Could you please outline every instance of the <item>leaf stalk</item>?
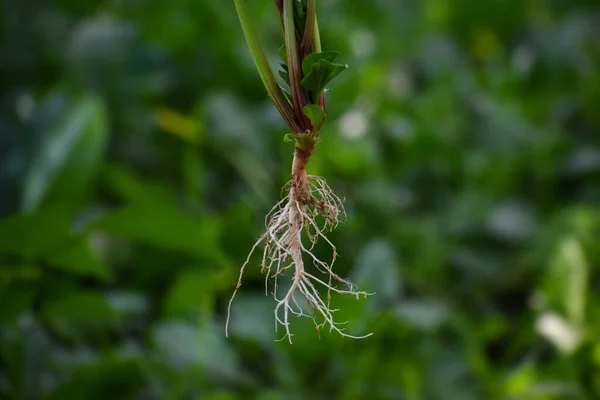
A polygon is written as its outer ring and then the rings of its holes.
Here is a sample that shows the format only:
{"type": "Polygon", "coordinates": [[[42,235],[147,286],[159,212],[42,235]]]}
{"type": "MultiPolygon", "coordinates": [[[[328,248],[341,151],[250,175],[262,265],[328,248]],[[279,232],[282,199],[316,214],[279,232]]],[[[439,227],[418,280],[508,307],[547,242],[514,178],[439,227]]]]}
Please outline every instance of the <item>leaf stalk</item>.
{"type": "Polygon", "coordinates": [[[266,89],[268,94],[272,99],[276,107],[290,128],[295,132],[301,132],[302,130],[294,115],[294,111],[280,88],[272,71],[252,25],[250,21],[249,11],[247,5],[247,0],[234,0],[236,9],[244,35],[260,77],[266,89]]]}

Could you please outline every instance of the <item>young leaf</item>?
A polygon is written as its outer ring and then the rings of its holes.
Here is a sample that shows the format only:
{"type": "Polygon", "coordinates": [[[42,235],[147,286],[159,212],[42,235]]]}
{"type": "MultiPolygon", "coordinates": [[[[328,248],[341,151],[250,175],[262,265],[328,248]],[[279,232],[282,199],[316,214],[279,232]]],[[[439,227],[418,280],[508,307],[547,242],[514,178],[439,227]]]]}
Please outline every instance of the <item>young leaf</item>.
{"type": "Polygon", "coordinates": [[[303,59],[302,66],[303,74],[306,75],[310,72],[312,65],[320,59],[324,59],[332,63],[336,60],[340,53],[333,51],[329,51],[327,52],[315,52],[308,55],[303,59]]]}
{"type": "Polygon", "coordinates": [[[304,115],[309,118],[311,122],[313,127],[313,131],[317,131],[318,132],[323,123],[325,116],[324,110],[319,106],[314,104],[310,104],[303,108],[304,115]]]}
{"type": "Polygon", "coordinates": [[[347,65],[335,64],[323,58],[322,58],[311,65],[310,70],[301,82],[303,88],[311,92],[313,98],[312,100],[316,103],[318,97],[327,84],[348,67],[347,65]]]}
{"type": "Polygon", "coordinates": [[[284,136],[284,142],[293,142],[295,140],[295,136],[293,134],[289,133],[284,136]]]}

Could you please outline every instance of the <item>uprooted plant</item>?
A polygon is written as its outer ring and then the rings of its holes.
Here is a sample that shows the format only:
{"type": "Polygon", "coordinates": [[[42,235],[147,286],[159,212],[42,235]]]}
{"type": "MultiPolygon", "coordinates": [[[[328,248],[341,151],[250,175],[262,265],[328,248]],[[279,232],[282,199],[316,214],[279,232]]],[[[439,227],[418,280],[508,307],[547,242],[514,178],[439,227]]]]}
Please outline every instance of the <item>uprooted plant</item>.
{"type": "Polygon", "coordinates": [[[319,332],[324,326],[346,337],[361,338],[368,336],[353,336],[346,333],[342,323],[335,321],[333,315],[336,310],[331,308],[331,292],[356,296],[369,294],[357,290],[353,284],[335,273],[332,268],[338,254],[336,248],[326,236],[346,214],[341,200],[321,177],[307,175],[307,165],[319,141],[319,133],[325,118],[325,86],[348,66],[335,63],[338,52],[322,52],[316,14],[316,0],[275,0],[284,37],[284,44],[279,51],[283,61],[279,73],[288,87],[283,87],[278,84],[250,23],[246,0],[234,0],[243,31],[254,61],[264,85],[278,110],[292,131],[284,139],[295,144],[290,182],[284,187],[285,196],[273,208],[266,217],[266,230],[254,245],[241,269],[238,282],[228,306],[226,329],[227,335],[231,311],[231,305],[237,292],[241,286],[243,273],[256,249],[263,245],[262,271],[265,275],[265,286],[268,291],[269,277],[274,280],[273,295],[277,303],[275,307],[275,329],[280,325],[284,327],[286,336],[291,343],[290,314],[312,318],[319,332]],[[323,261],[313,254],[313,248],[319,239],[325,241],[332,250],[331,260],[323,261]],[[292,275],[290,288],[282,293],[278,293],[278,280],[286,273],[292,275]],[[317,271],[311,273],[304,265],[305,258],[313,264],[317,271]],[[305,312],[298,297],[303,296],[311,312],[305,312]],[[322,299],[319,289],[327,291],[327,300],[322,299]]]}

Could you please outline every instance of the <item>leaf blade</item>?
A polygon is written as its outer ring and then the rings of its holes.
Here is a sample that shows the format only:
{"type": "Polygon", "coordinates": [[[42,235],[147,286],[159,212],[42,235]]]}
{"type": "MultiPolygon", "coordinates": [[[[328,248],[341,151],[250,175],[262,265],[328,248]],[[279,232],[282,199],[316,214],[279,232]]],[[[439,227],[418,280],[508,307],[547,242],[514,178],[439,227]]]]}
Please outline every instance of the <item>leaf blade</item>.
{"type": "Polygon", "coordinates": [[[303,108],[304,115],[311,121],[313,128],[313,132],[317,131],[318,132],[324,122],[325,114],[324,110],[319,106],[314,104],[310,104],[303,108]]]}
{"type": "Polygon", "coordinates": [[[321,92],[325,89],[326,85],[339,75],[339,74],[349,67],[344,64],[336,64],[322,58],[312,64],[309,72],[305,76],[301,82],[303,88],[311,92],[313,102],[316,102],[321,92]]]}

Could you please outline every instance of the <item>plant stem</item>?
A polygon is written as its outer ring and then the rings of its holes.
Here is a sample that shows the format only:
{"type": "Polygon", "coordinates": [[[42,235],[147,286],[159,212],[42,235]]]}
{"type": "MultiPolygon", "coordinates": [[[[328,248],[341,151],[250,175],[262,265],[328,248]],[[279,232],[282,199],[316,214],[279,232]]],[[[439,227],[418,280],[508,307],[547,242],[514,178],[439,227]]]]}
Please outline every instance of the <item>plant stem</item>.
{"type": "Polygon", "coordinates": [[[297,147],[295,149],[292,166],[292,172],[291,177],[293,198],[294,196],[301,206],[307,204],[309,197],[307,177],[307,164],[314,150],[314,146],[307,149],[304,149],[297,147]]]}
{"type": "Polygon", "coordinates": [[[282,92],[271,69],[253,28],[250,22],[249,11],[247,7],[246,0],[234,0],[239,20],[254,62],[264,85],[269,95],[272,99],[276,107],[286,122],[294,132],[303,132],[294,115],[294,111],[282,92]]]}
{"type": "Polygon", "coordinates": [[[314,46],[315,39],[316,7],[316,0],[308,0],[306,10],[306,19],[305,28],[303,36],[301,45],[302,53],[303,58],[312,53],[314,46]]]}
{"type": "Polygon", "coordinates": [[[300,82],[302,77],[302,73],[298,45],[296,40],[294,16],[294,10],[292,0],[284,0],[283,5],[284,38],[285,42],[290,87],[292,94],[292,101],[297,120],[299,121],[302,128],[308,127],[308,118],[303,113],[303,107],[307,104],[300,82]]]}
{"type": "MultiPolygon", "coordinates": [[[[318,22],[316,15],[316,11],[315,13],[314,24],[314,51],[319,53],[322,52],[322,49],[319,29],[318,22]]],[[[326,110],[325,93],[326,92],[322,91],[319,97],[319,103],[318,105],[322,107],[325,112],[326,110]]]]}

